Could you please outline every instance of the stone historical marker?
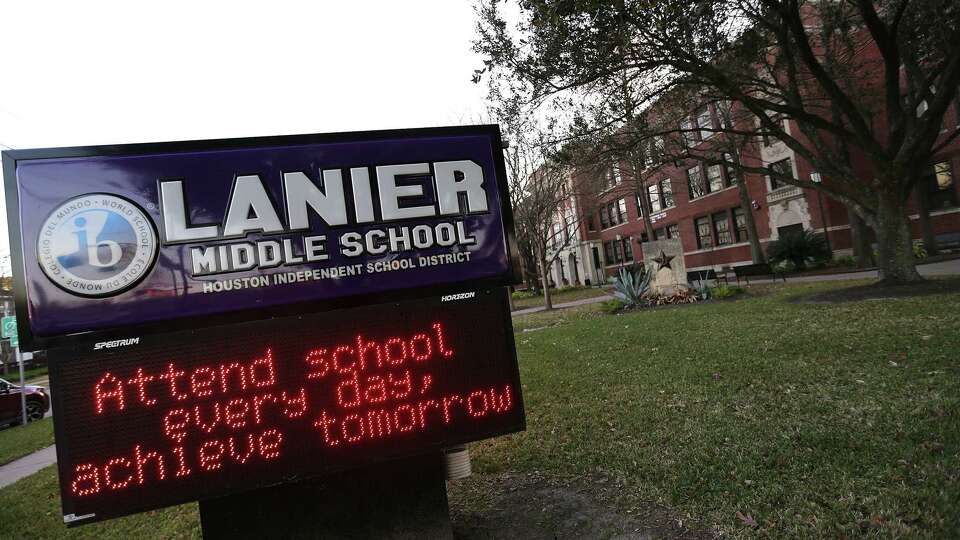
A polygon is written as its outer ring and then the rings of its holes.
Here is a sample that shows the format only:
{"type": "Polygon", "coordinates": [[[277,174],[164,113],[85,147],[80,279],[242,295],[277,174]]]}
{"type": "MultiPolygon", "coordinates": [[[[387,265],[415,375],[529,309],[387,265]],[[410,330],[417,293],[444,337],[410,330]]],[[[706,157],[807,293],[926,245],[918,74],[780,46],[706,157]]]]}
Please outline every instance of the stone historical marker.
{"type": "Polygon", "coordinates": [[[688,284],[681,243],[679,239],[664,239],[642,243],[644,262],[647,270],[654,273],[651,279],[651,291],[657,294],[671,294],[682,288],[688,288],[688,284]]]}

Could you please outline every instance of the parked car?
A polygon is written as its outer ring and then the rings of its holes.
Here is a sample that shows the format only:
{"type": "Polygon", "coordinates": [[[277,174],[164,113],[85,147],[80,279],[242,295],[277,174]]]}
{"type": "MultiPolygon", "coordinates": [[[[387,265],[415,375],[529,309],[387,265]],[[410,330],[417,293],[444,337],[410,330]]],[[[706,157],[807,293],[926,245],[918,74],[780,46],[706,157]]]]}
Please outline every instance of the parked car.
{"type": "MultiPolygon", "coordinates": [[[[21,405],[21,387],[0,378],[0,425],[17,424],[22,422],[21,405]]],[[[50,407],[50,400],[48,391],[44,387],[27,385],[24,388],[26,403],[26,413],[28,421],[34,421],[42,419],[50,407]]]]}

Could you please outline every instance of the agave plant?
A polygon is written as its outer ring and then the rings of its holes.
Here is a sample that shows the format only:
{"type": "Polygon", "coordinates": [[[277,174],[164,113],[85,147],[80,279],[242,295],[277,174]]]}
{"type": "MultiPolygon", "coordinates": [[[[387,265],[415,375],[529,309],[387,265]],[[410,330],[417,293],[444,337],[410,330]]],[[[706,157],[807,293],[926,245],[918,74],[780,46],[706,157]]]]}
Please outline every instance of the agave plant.
{"type": "Polygon", "coordinates": [[[624,304],[625,307],[634,307],[638,305],[642,302],[642,298],[649,292],[652,273],[647,271],[642,264],[639,268],[633,267],[620,269],[618,276],[610,279],[614,287],[613,295],[624,304]]]}

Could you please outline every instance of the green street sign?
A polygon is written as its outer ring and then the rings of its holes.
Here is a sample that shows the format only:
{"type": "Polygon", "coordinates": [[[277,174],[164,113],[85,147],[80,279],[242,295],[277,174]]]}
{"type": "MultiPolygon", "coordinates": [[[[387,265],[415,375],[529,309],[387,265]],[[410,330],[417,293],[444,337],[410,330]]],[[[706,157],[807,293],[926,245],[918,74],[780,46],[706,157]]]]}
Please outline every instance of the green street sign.
{"type": "Polygon", "coordinates": [[[11,347],[16,348],[19,346],[19,342],[18,335],[15,333],[9,337],[11,347]]]}
{"type": "Polygon", "coordinates": [[[16,316],[4,316],[0,321],[0,337],[5,338],[10,338],[15,339],[17,335],[16,316]]]}

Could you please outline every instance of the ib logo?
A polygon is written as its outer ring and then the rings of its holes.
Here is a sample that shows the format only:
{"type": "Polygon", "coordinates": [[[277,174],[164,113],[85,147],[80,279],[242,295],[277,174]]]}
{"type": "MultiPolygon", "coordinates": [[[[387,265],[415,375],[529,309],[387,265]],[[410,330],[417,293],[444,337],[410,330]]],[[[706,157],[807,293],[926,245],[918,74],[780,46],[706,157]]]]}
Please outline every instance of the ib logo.
{"type": "Polygon", "coordinates": [[[42,225],[38,241],[38,259],[45,275],[54,283],[66,291],[81,296],[100,297],[119,293],[138,283],[151,269],[158,250],[157,234],[149,217],[135,204],[118,196],[107,194],[88,194],[71,199],[53,210],[42,225]]]}

